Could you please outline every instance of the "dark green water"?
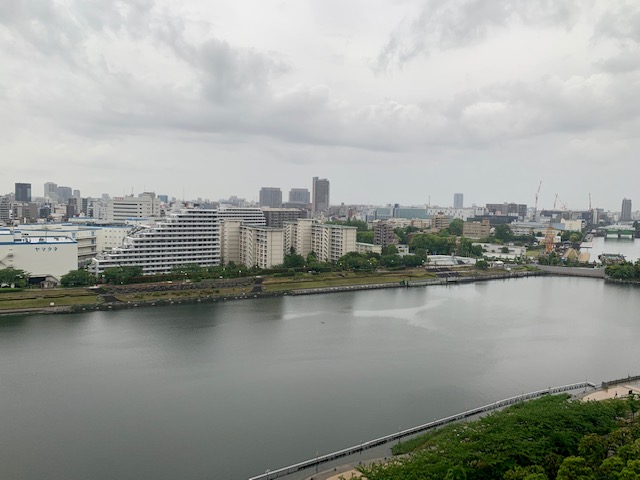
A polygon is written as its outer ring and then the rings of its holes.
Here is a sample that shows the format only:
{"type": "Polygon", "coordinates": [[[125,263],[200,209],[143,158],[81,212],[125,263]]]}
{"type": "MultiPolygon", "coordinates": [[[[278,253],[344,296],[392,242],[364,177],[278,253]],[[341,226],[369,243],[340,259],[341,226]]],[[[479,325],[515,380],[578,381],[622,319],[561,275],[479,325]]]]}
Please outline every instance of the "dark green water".
{"type": "Polygon", "coordinates": [[[521,392],[585,380],[600,381],[640,372],[640,289],[606,285],[597,279],[535,278],[447,287],[338,294],[71,315],[0,318],[0,479],[241,479],[360,442],[521,392]]]}

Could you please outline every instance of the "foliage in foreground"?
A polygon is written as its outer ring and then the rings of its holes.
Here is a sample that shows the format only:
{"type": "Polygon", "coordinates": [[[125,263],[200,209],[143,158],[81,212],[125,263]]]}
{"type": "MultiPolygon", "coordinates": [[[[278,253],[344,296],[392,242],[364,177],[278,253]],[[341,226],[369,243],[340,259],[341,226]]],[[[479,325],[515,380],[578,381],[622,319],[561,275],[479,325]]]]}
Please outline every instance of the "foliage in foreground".
{"type": "Polygon", "coordinates": [[[481,479],[530,480],[557,479],[563,480],[574,479],[640,479],[640,426],[637,421],[628,421],[637,409],[637,400],[613,400],[601,402],[583,402],[570,400],[568,395],[557,395],[519,404],[471,423],[455,424],[397,445],[393,454],[410,454],[385,463],[360,468],[368,480],[481,479]]]}

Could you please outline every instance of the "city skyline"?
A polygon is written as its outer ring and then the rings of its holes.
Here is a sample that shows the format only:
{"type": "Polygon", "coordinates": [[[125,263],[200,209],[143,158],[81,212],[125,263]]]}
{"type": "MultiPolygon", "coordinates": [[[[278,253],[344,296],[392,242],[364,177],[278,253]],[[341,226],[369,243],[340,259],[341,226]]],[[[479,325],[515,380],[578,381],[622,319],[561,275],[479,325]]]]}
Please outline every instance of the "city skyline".
{"type": "Polygon", "coordinates": [[[163,192],[179,198],[222,198],[235,195],[256,201],[260,186],[307,187],[312,176],[331,179],[331,203],[359,204],[450,205],[452,192],[464,192],[466,204],[507,201],[532,205],[540,179],[539,208],[552,208],[556,193],[569,208],[587,209],[591,193],[592,204],[615,212],[622,197],[633,198],[636,189],[640,102],[632,93],[640,77],[635,21],[639,7],[621,0],[581,3],[534,0],[528,2],[457,0],[447,3],[375,1],[303,3],[157,0],[134,4],[97,0],[88,8],[81,3],[11,2],[0,8],[0,32],[7,48],[0,49],[0,60],[8,73],[0,78],[1,153],[4,161],[0,193],[10,193],[17,182],[42,185],[49,180],[78,187],[87,196],[148,191],[163,192]]]}
{"type": "MultiPolygon", "coordinates": [[[[33,189],[33,185],[27,182],[15,183],[14,191],[7,193],[12,194],[18,186],[29,186],[31,191],[36,191],[31,196],[33,201],[47,197],[56,202],[65,203],[67,199],[67,195],[60,195],[60,189],[68,190],[68,196],[71,198],[71,187],[59,186],[50,180],[43,184],[43,196],[38,194],[39,188],[33,189]],[[52,187],[57,188],[57,194],[51,190],[52,187]],[[50,193],[54,193],[53,198],[50,193]]],[[[142,191],[131,189],[130,193],[124,193],[120,195],[113,195],[108,192],[104,192],[99,195],[91,196],[85,196],[84,198],[100,199],[107,195],[113,198],[137,197],[149,192],[162,197],[166,197],[167,202],[171,199],[190,201],[208,201],[225,203],[223,197],[210,197],[178,198],[176,195],[151,191],[147,189],[142,191]]],[[[330,206],[336,206],[344,203],[346,205],[376,206],[380,207],[384,206],[401,205],[408,207],[418,207],[422,206],[440,208],[463,208],[457,205],[455,201],[464,202],[464,193],[456,192],[453,196],[453,201],[449,204],[445,203],[427,202],[416,204],[402,204],[392,201],[388,201],[384,203],[359,203],[347,204],[343,202],[330,202],[330,206]]],[[[260,198],[263,191],[279,190],[281,198],[281,206],[285,203],[285,188],[277,187],[261,187],[256,198],[247,198],[237,195],[229,196],[246,200],[250,203],[258,205],[262,203],[260,198]]],[[[589,205],[582,208],[578,207],[569,208],[561,199],[556,200],[554,195],[554,202],[547,207],[538,204],[538,210],[554,210],[565,209],[569,211],[575,211],[588,210],[589,205]]],[[[591,205],[592,208],[612,212],[624,212],[624,208],[618,209],[614,208],[610,209],[597,205],[591,205]]],[[[288,193],[288,197],[294,192],[305,192],[308,196],[312,193],[309,189],[292,187],[288,193]]],[[[492,202],[475,202],[471,204],[464,204],[465,208],[476,206],[492,205],[492,202]]],[[[79,190],[73,188],[73,198],[81,198],[79,190]]],[[[316,179],[325,182],[329,180],[313,177],[311,186],[313,191],[313,183],[316,179]]],[[[623,207],[626,201],[631,202],[629,198],[623,197],[622,202],[623,207]]],[[[506,201],[499,204],[516,203],[517,202],[506,201]]],[[[535,204],[525,204],[530,208],[535,204]]],[[[0,193],[0,198],[6,194],[0,193]]]]}

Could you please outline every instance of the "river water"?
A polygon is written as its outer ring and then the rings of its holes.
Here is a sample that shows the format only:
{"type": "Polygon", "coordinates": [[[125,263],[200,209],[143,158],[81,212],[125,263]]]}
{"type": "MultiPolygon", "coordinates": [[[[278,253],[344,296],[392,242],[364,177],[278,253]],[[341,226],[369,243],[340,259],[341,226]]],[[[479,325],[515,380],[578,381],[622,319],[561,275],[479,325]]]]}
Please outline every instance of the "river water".
{"type": "Polygon", "coordinates": [[[640,289],[610,285],[595,279],[538,277],[461,285],[279,298],[72,315],[0,317],[0,478],[33,479],[241,479],[312,457],[522,392],[589,379],[595,382],[640,373],[639,325],[640,289]]]}
{"type": "Polygon", "coordinates": [[[598,257],[601,253],[616,254],[620,254],[624,255],[627,261],[636,262],[640,257],[640,239],[620,238],[622,239],[615,238],[595,237],[592,243],[583,243],[580,250],[584,249],[590,253],[590,257],[589,261],[594,262],[594,261],[599,262],[598,257]]]}

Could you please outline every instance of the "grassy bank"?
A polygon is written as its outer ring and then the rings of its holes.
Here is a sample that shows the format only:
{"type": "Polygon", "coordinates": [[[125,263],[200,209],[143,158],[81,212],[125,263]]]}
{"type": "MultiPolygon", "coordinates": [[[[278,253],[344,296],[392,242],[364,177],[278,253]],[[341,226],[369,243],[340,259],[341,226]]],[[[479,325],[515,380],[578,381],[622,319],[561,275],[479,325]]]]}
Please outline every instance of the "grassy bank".
{"type": "MultiPolygon", "coordinates": [[[[167,304],[171,302],[207,300],[213,301],[221,299],[266,295],[274,295],[308,291],[315,289],[328,289],[346,287],[362,287],[368,285],[401,285],[412,281],[420,284],[443,281],[435,273],[421,268],[394,271],[303,273],[285,277],[272,275],[263,277],[249,277],[233,280],[208,280],[200,282],[164,282],[127,285],[103,285],[98,289],[82,288],[28,289],[21,291],[0,291],[0,312],[15,312],[21,309],[28,311],[38,309],[42,312],[53,311],[65,306],[74,307],[100,308],[110,305],[126,308],[127,305],[153,305],[167,304]]],[[[484,271],[473,268],[464,267],[456,269],[453,279],[462,279],[471,277],[475,279],[505,277],[513,273],[504,270],[494,269],[484,271]]]]}

